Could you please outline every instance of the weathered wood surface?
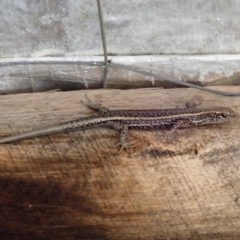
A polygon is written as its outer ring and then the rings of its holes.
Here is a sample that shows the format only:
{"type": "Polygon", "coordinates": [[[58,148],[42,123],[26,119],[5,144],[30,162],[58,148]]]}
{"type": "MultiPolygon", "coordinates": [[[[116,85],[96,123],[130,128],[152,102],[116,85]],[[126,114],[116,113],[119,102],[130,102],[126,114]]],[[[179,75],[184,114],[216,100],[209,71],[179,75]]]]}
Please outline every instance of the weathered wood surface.
{"type": "MultiPolygon", "coordinates": [[[[240,239],[240,160],[239,121],[222,125],[177,130],[171,142],[161,138],[167,135],[168,131],[132,131],[130,135],[135,143],[130,154],[123,152],[119,155],[115,146],[120,134],[113,130],[98,128],[75,133],[63,134],[25,140],[11,144],[0,145],[0,184],[1,188],[0,203],[0,239],[7,239],[164,239],[240,239]]],[[[202,106],[229,106],[240,114],[240,98],[228,98],[189,89],[160,90],[152,89],[142,90],[101,90],[74,92],[62,92],[8,95],[0,97],[0,137],[18,133],[89,115],[92,111],[81,103],[85,93],[93,100],[102,99],[102,104],[112,109],[183,107],[186,101],[197,95],[203,96],[204,101],[202,106]]],[[[240,87],[225,87],[218,90],[240,91],[240,87]]]]}

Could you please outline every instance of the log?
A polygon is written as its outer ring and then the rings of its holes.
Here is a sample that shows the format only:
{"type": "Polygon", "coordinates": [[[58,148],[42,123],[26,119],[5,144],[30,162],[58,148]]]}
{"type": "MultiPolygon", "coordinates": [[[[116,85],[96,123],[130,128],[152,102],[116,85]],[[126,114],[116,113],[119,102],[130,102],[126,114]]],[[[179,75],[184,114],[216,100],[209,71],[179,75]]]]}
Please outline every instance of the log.
{"type": "MultiPolygon", "coordinates": [[[[0,145],[0,184],[1,188],[0,205],[0,239],[165,239],[240,239],[240,162],[239,120],[233,122],[215,126],[207,126],[179,129],[170,141],[166,138],[170,131],[130,131],[130,138],[135,142],[129,153],[123,151],[119,154],[115,145],[119,139],[119,133],[113,130],[100,128],[23,140],[15,143],[0,145]]],[[[112,109],[132,109],[171,108],[184,107],[185,103],[196,96],[201,96],[203,100],[202,107],[227,106],[240,113],[240,98],[224,97],[191,89],[181,89],[168,90],[158,89],[118,90],[100,90],[6,95],[0,97],[0,137],[16,134],[31,130],[90,115],[93,112],[81,103],[85,94],[95,102],[102,100],[102,105],[112,109]]],[[[240,87],[217,87],[215,89],[236,92],[240,92],[240,87]]]]}

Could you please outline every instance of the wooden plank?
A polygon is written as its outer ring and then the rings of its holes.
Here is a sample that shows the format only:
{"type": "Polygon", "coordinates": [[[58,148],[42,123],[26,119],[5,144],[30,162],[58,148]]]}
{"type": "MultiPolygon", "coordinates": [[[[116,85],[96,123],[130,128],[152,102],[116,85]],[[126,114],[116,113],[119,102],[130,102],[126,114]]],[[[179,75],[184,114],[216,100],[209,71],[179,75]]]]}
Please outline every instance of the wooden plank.
{"type": "MultiPolygon", "coordinates": [[[[0,239],[92,239],[96,238],[107,239],[142,239],[153,238],[164,239],[168,238],[183,239],[240,239],[240,219],[239,194],[240,190],[239,131],[239,120],[219,126],[208,126],[178,130],[171,142],[164,139],[169,131],[132,131],[130,135],[135,144],[130,154],[123,152],[119,155],[115,146],[120,134],[113,130],[98,128],[84,131],[25,140],[11,144],[0,145],[1,194],[0,199],[0,239]]],[[[169,90],[146,89],[142,90],[104,90],[24,94],[0,96],[0,137],[18,133],[89,115],[93,112],[80,102],[86,93],[91,100],[102,100],[102,104],[110,109],[167,108],[183,107],[186,101],[197,95],[204,99],[202,106],[228,106],[240,113],[240,98],[229,98],[189,89],[175,89],[169,90]]],[[[240,91],[240,87],[217,87],[218,90],[240,91]]]]}

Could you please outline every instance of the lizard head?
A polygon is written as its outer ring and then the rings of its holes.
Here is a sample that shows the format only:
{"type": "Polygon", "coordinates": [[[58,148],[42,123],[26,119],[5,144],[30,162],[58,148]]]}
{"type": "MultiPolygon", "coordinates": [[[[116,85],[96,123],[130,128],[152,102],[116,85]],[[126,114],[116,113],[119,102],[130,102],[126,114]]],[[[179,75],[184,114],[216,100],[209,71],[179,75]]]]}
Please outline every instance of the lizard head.
{"type": "Polygon", "coordinates": [[[230,108],[224,107],[218,107],[220,108],[215,108],[215,110],[213,112],[214,117],[217,122],[226,122],[240,118],[239,117],[239,115],[230,108]]]}

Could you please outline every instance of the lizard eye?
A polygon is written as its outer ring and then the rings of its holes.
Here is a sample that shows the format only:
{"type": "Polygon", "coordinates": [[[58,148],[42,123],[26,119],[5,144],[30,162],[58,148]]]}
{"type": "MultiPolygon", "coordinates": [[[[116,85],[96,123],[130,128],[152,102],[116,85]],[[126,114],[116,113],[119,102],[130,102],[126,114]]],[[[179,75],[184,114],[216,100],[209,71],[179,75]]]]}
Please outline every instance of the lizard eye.
{"type": "Polygon", "coordinates": [[[228,117],[228,114],[226,113],[221,113],[220,118],[224,119],[228,117]]]}

